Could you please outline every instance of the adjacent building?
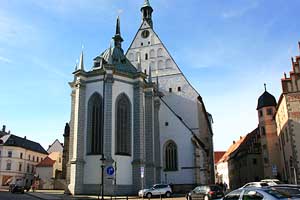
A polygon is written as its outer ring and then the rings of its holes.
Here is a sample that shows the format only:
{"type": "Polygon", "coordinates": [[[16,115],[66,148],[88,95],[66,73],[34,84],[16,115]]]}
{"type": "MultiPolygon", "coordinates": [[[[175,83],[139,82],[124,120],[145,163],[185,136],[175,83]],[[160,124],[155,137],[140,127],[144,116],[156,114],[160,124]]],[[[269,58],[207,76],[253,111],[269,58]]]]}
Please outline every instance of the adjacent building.
{"type": "Polygon", "coordinates": [[[104,194],[135,194],[139,189],[149,187],[156,183],[172,183],[175,191],[192,189],[195,185],[202,184],[214,183],[214,160],[211,123],[212,117],[206,110],[202,99],[198,92],[193,88],[181,71],[153,29],[152,14],[153,10],[148,0],[145,0],[141,9],[142,15],[142,23],[126,55],[122,47],[123,39],[121,35],[120,18],[117,19],[116,30],[113,40],[114,44],[99,55],[95,57],[93,66],[89,68],[84,66],[83,53],[81,53],[79,63],[74,73],[74,80],[70,83],[71,91],[71,116],[70,123],[65,129],[65,142],[64,159],[69,160],[66,172],[66,177],[69,192],[73,194],[93,193],[98,195],[100,191],[101,178],[104,178],[104,194]],[[114,167],[115,171],[114,175],[101,174],[101,167],[114,167]],[[69,157],[65,157],[67,152],[69,157]]]}
{"type": "MultiPolygon", "coordinates": [[[[279,145],[278,146],[280,150],[281,163],[283,174],[283,179],[289,183],[294,183],[299,184],[300,180],[300,56],[295,57],[297,58],[292,58],[292,69],[288,76],[284,72],[284,77],[281,79],[282,91],[277,105],[275,118],[276,118],[278,140],[279,145]]],[[[300,42],[299,47],[300,49],[300,42]]]]}
{"type": "Polygon", "coordinates": [[[4,188],[8,187],[10,183],[14,183],[19,182],[19,183],[27,186],[32,185],[34,177],[36,173],[35,169],[37,164],[49,154],[45,150],[40,144],[33,141],[29,140],[25,137],[24,138],[11,134],[6,134],[0,138],[0,187],[4,188]]]}
{"type": "Polygon", "coordinates": [[[236,141],[233,141],[232,145],[231,145],[221,158],[216,164],[216,182],[223,183],[225,182],[227,185],[229,190],[230,189],[232,188],[232,184],[230,181],[229,166],[229,162],[228,162],[230,154],[236,150],[243,141],[245,137],[240,137],[240,139],[236,141]]]}

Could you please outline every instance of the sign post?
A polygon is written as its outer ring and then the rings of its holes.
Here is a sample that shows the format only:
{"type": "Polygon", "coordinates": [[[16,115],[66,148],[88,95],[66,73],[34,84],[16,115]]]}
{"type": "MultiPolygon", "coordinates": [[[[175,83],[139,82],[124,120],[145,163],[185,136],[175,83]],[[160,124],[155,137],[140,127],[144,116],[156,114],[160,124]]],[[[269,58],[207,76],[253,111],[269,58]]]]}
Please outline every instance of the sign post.
{"type": "MultiPolygon", "coordinates": [[[[143,191],[143,187],[144,179],[143,181],[144,177],[144,167],[142,166],[140,167],[141,179],[141,183],[142,189],[143,191]]],[[[143,200],[144,196],[144,194],[142,197],[143,200]]]]}

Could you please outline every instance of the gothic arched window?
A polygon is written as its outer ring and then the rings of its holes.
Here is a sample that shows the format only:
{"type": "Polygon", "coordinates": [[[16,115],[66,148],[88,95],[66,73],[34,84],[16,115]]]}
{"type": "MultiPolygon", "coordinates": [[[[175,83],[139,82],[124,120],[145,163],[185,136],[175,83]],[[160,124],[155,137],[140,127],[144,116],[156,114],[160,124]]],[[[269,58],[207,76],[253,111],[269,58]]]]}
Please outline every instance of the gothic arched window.
{"type": "Polygon", "coordinates": [[[154,58],[155,56],[155,52],[152,48],[150,51],[150,58],[154,58]]]}
{"type": "Polygon", "coordinates": [[[115,153],[121,155],[131,155],[131,106],[129,98],[124,94],[120,94],[122,95],[119,95],[116,101],[116,114],[115,121],[116,119],[115,142],[115,153]]]}
{"type": "Polygon", "coordinates": [[[90,98],[88,102],[88,114],[87,135],[87,153],[90,154],[101,154],[102,152],[102,147],[101,149],[102,141],[102,129],[101,125],[102,117],[102,99],[99,93],[94,93],[90,98]]]}
{"type": "Polygon", "coordinates": [[[163,49],[161,48],[160,47],[157,51],[157,57],[162,57],[163,55],[163,49]]]}
{"type": "Polygon", "coordinates": [[[166,143],[165,148],[165,171],[176,171],[178,169],[177,164],[177,145],[172,141],[170,141],[166,143]]]}

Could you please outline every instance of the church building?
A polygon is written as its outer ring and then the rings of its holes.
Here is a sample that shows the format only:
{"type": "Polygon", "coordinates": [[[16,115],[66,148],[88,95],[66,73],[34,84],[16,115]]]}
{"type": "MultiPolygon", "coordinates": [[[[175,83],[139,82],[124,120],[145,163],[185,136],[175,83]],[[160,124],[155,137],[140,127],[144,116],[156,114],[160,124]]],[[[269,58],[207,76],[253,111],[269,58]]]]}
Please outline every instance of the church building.
{"type": "Polygon", "coordinates": [[[103,179],[104,195],[117,194],[121,195],[132,194],[137,194],[138,189],[147,188],[156,183],[165,183],[174,185],[174,190],[178,191],[183,188],[191,189],[196,185],[214,183],[214,177],[212,117],[206,110],[202,98],[185,77],[154,30],[152,15],[153,9],[148,0],[145,0],[141,9],[142,17],[142,22],[126,54],[122,48],[123,39],[121,35],[120,18],[117,19],[115,35],[113,37],[114,44],[94,58],[93,66],[88,68],[84,66],[83,52],[81,53],[79,63],[74,73],[74,80],[69,83],[71,88],[71,119],[65,130],[65,141],[64,158],[67,157],[66,179],[68,190],[72,194],[99,194],[101,190],[101,184],[103,179]]]}

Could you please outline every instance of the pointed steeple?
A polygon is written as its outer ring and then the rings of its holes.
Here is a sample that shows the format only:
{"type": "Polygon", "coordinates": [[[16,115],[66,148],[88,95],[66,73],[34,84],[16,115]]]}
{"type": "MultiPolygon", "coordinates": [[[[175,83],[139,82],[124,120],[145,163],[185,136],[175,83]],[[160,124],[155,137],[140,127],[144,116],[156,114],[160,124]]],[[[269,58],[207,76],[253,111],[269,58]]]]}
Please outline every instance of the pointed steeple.
{"type": "Polygon", "coordinates": [[[121,48],[121,43],[123,42],[123,38],[121,37],[120,26],[120,19],[118,15],[116,25],[116,32],[114,37],[113,38],[115,47],[121,48]]]}
{"type": "Polygon", "coordinates": [[[149,70],[148,68],[149,73],[148,78],[148,83],[152,83],[152,78],[151,65],[149,65],[149,70]]]}
{"type": "Polygon", "coordinates": [[[151,27],[152,28],[153,28],[152,15],[153,9],[150,4],[149,1],[150,0],[144,0],[144,3],[142,7],[141,8],[143,22],[144,20],[148,22],[148,23],[151,27]]]}
{"type": "Polygon", "coordinates": [[[112,46],[110,42],[109,53],[108,64],[111,64],[109,65],[113,64],[112,50],[112,46]]]}
{"type": "Polygon", "coordinates": [[[84,72],[84,66],[83,55],[83,51],[82,51],[80,56],[79,63],[77,67],[77,70],[83,70],[84,72]]]}

